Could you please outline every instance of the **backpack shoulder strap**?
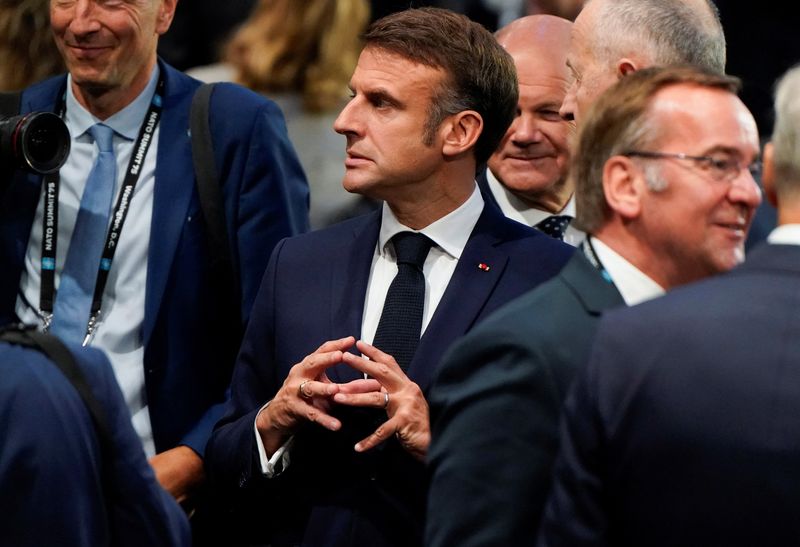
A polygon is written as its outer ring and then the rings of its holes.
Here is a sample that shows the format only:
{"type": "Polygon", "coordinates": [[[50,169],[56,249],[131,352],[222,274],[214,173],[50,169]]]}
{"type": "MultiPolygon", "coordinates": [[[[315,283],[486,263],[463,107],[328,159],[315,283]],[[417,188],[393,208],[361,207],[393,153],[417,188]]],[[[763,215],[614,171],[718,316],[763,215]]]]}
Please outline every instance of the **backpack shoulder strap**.
{"type": "Polygon", "coordinates": [[[104,453],[108,454],[112,446],[110,429],[106,414],[102,406],[93,394],[86,378],[71,352],[57,337],[36,331],[34,327],[14,326],[4,328],[0,333],[0,340],[13,344],[38,350],[44,354],[54,363],[73,386],[78,393],[88,410],[98,435],[101,448],[104,453]]]}

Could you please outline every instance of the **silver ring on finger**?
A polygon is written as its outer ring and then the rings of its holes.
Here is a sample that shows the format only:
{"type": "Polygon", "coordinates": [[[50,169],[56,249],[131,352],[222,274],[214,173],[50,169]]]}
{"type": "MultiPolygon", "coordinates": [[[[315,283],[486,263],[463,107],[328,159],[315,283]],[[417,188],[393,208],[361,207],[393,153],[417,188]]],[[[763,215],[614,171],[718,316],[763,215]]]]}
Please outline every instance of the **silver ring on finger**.
{"type": "Polygon", "coordinates": [[[388,407],[390,398],[388,392],[384,392],[384,400],[383,409],[385,409],[388,407]]]}
{"type": "Polygon", "coordinates": [[[304,399],[309,400],[312,398],[312,394],[308,393],[304,390],[304,386],[309,382],[312,380],[305,380],[299,384],[298,389],[298,393],[300,397],[304,399]]]}

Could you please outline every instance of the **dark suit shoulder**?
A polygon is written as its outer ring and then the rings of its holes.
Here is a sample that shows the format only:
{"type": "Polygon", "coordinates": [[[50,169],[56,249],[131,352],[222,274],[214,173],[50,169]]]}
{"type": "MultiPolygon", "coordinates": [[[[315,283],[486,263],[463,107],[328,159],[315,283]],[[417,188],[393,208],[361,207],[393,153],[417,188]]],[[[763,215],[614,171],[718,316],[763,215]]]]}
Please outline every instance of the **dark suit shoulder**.
{"type": "Polygon", "coordinates": [[[374,233],[374,239],[373,243],[377,243],[378,231],[380,227],[380,211],[373,212],[343,221],[328,227],[287,238],[281,248],[281,262],[292,261],[315,263],[319,264],[323,259],[334,258],[343,259],[342,250],[352,244],[354,240],[366,230],[374,233]]]}

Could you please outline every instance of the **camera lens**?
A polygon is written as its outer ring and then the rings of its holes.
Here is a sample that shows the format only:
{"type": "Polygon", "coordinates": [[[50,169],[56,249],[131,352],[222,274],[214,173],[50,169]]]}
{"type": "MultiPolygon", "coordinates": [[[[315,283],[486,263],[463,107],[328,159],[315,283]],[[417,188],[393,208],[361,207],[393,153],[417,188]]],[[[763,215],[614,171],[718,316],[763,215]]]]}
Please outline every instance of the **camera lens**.
{"type": "Polygon", "coordinates": [[[62,120],[57,116],[51,113],[35,113],[27,116],[18,124],[16,132],[18,149],[22,152],[22,160],[33,170],[40,173],[51,173],[57,171],[66,160],[70,147],[70,139],[68,130],[62,120]]]}

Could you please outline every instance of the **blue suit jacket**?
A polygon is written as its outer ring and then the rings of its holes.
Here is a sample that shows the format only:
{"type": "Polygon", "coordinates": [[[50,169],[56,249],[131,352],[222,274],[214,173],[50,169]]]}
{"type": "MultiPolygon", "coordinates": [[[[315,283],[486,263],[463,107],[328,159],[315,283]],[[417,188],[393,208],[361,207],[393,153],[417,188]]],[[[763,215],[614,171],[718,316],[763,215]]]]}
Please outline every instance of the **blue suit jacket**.
{"type": "Polygon", "coordinates": [[[0,418],[2,433],[0,448],[0,545],[21,547],[49,545],[70,546],[188,546],[190,542],[188,521],[180,507],[158,484],[130,421],[130,416],[107,359],[98,350],[70,348],[107,420],[112,439],[111,458],[104,460],[89,413],[78,393],[60,370],[40,352],[2,343],[0,349],[0,418]]]}
{"type": "Polygon", "coordinates": [[[773,546],[800,544],[800,522],[796,517],[800,499],[800,325],[800,247],[791,245],[764,245],[748,255],[746,263],[730,273],[670,292],[667,296],[629,309],[611,311],[602,318],[586,370],[580,375],[567,402],[555,479],[543,522],[540,545],[559,546],[773,546]]]}
{"type": "MultiPolygon", "coordinates": [[[[288,471],[270,481],[263,478],[259,469],[253,425],[257,410],[276,393],[290,369],[325,341],[351,335],[360,336],[365,294],[380,227],[380,211],[316,232],[286,240],[277,246],[262,284],[234,374],[232,403],[213,435],[206,454],[207,470],[221,500],[229,498],[244,515],[249,511],[261,529],[256,532],[276,545],[414,546],[421,543],[426,483],[423,466],[402,450],[394,438],[369,454],[357,455],[352,446],[386,418],[383,412],[349,411],[340,408],[343,430],[333,434],[311,424],[297,434],[288,471]]],[[[425,392],[442,355],[450,344],[503,304],[557,273],[571,254],[572,248],[504,217],[493,207],[485,207],[470,237],[449,284],[419,344],[408,374],[425,392]],[[477,266],[482,263],[491,266],[488,271],[477,266]]],[[[345,382],[362,377],[360,372],[341,365],[328,371],[333,382],[345,382]]]]}
{"type": "MultiPolygon", "coordinates": [[[[142,328],[147,399],[156,448],[159,452],[185,443],[201,454],[215,422],[220,416],[233,365],[219,341],[219,321],[240,321],[233,317],[222,317],[221,292],[210,286],[206,232],[197,195],[188,129],[191,98],[200,83],[160,62],[166,82],[156,167],[153,212],[148,254],[144,321],[142,328]]],[[[229,240],[241,289],[241,318],[245,323],[272,248],[284,237],[307,230],[308,190],[304,175],[287,136],[283,116],[275,105],[258,95],[233,84],[219,84],[211,98],[210,126],[223,196],[229,240]]],[[[35,210],[40,198],[40,177],[18,173],[0,207],[0,324],[12,321],[22,268],[35,210]]],[[[67,79],[61,76],[36,85],[22,93],[22,111],[53,111],[67,79]]]]}

